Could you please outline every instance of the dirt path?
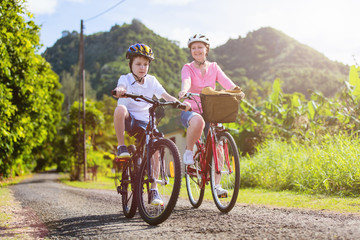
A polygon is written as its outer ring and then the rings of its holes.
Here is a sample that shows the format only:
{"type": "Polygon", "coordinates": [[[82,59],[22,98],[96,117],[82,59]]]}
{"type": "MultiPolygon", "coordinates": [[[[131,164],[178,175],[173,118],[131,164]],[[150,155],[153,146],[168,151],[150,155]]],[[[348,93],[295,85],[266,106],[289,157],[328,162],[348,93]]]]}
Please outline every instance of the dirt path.
{"type": "Polygon", "coordinates": [[[33,178],[11,187],[15,197],[21,203],[23,208],[30,214],[33,227],[38,234],[35,238],[63,239],[193,239],[360,239],[360,217],[356,215],[328,213],[316,211],[298,210],[252,206],[239,204],[228,214],[221,214],[212,202],[204,202],[199,209],[192,209],[187,199],[179,199],[174,212],[169,219],[159,226],[154,227],[147,224],[137,215],[132,219],[127,219],[122,215],[120,197],[113,191],[88,190],[69,187],[56,182],[57,174],[39,174],[33,178]]]}

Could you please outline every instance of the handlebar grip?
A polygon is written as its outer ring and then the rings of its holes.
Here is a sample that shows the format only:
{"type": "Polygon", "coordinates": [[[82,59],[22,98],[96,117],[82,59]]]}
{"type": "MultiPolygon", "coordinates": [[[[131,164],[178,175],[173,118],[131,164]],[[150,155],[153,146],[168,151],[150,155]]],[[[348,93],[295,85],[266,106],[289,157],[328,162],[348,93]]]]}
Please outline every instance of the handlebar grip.
{"type": "Polygon", "coordinates": [[[184,110],[186,109],[186,105],[182,104],[179,104],[178,108],[184,110]]]}
{"type": "MultiPolygon", "coordinates": [[[[137,96],[132,94],[126,93],[125,93],[121,96],[130,97],[135,97],[137,96]]],[[[116,93],[117,94],[115,89],[111,91],[111,95],[115,97],[116,97],[116,93]]]]}
{"type": "MultiPolygon", "coordinates": [[[[183,110],[186,110],[187,105],[181,103],[176,107],[183,110]]],[[[191,106],[190,109],[187,111],[192,111],[192,110],[191,106]]]]}

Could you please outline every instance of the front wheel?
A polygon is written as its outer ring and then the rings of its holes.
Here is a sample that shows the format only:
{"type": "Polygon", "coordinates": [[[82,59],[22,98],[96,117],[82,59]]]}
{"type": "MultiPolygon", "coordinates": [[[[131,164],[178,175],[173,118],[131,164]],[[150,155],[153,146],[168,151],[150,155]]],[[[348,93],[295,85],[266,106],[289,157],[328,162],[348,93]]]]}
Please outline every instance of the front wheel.
{"type": "Polygon", "coordinates": [[[177,147],[171,140],[165,139],[161,139],[154,143],[153,148],[150,153],[151,159],[151,170],[150,174],[147,161],[144,161],[141,167],[139,175],[139,184],[137,184],[138,208],[140,214],[144,221],[152,225],[156,225],[161,223],[169,217],[176,204],[180,190],[181,184],[181,174],[180,155],[177,147]],[[158,197],[154,202],[154,191],[157,189],[158,197]]]}
{"type": "Polygon", "coordinates": [[[201,168],[201,162],[200,160],[202,156],[201,155],[202,144],[198,141],[195,146],[196,146],[196,150],[194,152],[194,165],[191,165],[185,166],[185,177],[188,196],[189,200],[191,204],[194,208],[198,208],[201,204],[203,200],[204,196],[205,189],[204,176],[203,170],[201,168]]]}
{"type": "Polygon", "coordinates": [[[215,147],[212,152],[210,176],[211,184],[211,188],[214,201],[218,209],[222,212],[226,213],[230,211],[234,206],[236,202],[240,186],[240,167],[239,154],[234,140],[232,136],[227,132],[222,132],[217,135],[218,141],[215,147]],[[217,157],[217,168],[216,163],[214,155],[218,156],[217,157]]]}

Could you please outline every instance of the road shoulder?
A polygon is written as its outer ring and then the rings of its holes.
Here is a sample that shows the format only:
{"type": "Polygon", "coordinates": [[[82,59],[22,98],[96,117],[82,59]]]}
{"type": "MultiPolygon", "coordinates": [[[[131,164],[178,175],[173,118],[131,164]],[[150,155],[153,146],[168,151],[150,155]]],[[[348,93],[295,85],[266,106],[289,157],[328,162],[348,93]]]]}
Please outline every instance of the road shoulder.
{"type": "Polygon", "coordinates": [[[41,223],[39,219],[33,211],[22,206],[20,202],[15,199],[11,190],[7,187],[1,187],[0,192],[0,214],[1,218],[0,223],[0,239],[44,239],[47,234],[47,229],[45,225],[41,223]]]}

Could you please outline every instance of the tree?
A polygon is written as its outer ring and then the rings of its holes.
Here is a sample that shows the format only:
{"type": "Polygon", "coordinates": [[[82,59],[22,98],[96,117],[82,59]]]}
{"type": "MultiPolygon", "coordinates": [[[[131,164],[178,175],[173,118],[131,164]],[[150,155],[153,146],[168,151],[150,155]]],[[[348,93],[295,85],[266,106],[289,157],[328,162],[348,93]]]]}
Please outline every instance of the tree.
{"type": "Polygon", "coordinates": [[[31,20],[32,16],[23,6],[25,0],[1,0],[0,5],[0,96],[0,175],[4,177],[15,174],[20,175],[27,169],[32,170],[36,164],[35,156],[38,154],[33,154],[33,151],[36,147],[38,151],[54,138],[56,131],[56,127],[60,120],[61,116],[61,105],[63,100],[63,96],[59,91],[60,86],[57,75],[52,71],[49,63],[42,57],[36,53],[40,46],[39,41],[39,27],[31,20]]]}

